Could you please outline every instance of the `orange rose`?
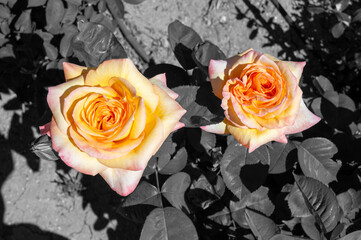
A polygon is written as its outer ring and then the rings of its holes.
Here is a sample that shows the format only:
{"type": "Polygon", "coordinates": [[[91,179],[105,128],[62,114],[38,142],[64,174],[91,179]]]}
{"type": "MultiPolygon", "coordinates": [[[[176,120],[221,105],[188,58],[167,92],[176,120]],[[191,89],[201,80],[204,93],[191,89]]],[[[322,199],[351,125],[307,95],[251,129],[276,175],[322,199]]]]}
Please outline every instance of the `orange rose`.
{"type": "Polygon", "coordinates": [[[231,134],[244,146],[251,152],[260,146],[272,140],[287,143],[287,139],[285,134],[289,134],[304,131],[317,123],[321,119],[309,111],[302,100],[302,91],[298,85],[299,81],[301,77],[305,62],[299,62],[281,61],[267,54],[263,55],[251,49],[243,53],[226,60],[211,60],[209,66],[209,74],[214,94],[223,101],[221,105],[225,112],[225,119],[218,124],[210,125],[202,127],[203,130],[220,134],[231,134]]]}
{"type": "Polygon", "coordinates": [[[179,120],[186,111],[173,99],[177,98],[177,94],[167,88],[165,74],[158,75],[149,80],[140,73],[130,59],[106,60],[95,69],[83,67],[69,63],[63,63],[66,82],[54,87],[50,87],[47,100],[53,115],[49,131],[52,141],[53,148],[58,152],[61,159],[69,166],[85,174],[95,175],[99,173],[116,193],[123,195],[128,195],[135,189],[150,158],[159,148],[167,136],[174,130],[183,126],[179,120]]]}

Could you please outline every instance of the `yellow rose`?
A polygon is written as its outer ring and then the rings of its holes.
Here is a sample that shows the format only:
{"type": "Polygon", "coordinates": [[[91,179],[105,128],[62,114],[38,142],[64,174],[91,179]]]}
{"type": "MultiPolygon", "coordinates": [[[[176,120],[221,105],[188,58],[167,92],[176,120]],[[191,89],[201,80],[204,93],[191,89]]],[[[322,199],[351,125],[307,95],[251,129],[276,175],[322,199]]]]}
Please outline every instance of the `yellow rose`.
{"type": "Polygon", "coordinates": [[[136,187],[149,160],[156,152],[170,133],[174,130],[184,126],[178,121],[186,111],[174,100],[178,95],[167,87],[165,74],[158,75],[149,80],[140,73],[130,59],[118,59],[103,62],[96,69],[84,67],[69,63],[63,63],[66,82],[49,89],[47,100],[53,115],[52,121],[48,126],[54,150],[58,152],[60,157],[66,164],[80,172],[91,175],[100,174],[114,191],[123,196],[130,194],[136,187]]]}
{"type": "Polygon", "coordinates": [[[309,111],[302,100],[302,91],[298,85],[300,79],[306,62],[301,62],[281,61],[267,54],[262,54],[251,49],[226,60],[211,60],[209,66],[209,75],[214,94],[223,101],[221,106],[224,110],[225,115],[225,119],[218,124],[210,125],[201,127],[203,130],[220,134],[231,134],[244,146],[251,152],[260,146],[272,140],[287,143],[287,139],[285,135],[303,131],[316,124],[321,119],[309,111]]]}

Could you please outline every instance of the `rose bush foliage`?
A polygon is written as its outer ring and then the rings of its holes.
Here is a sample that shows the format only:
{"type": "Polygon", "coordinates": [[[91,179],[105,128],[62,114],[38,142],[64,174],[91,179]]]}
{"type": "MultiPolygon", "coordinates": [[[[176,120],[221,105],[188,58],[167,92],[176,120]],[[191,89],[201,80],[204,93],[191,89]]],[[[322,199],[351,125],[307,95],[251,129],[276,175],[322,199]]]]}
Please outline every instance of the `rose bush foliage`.
{"type": "Polygon", "coordinates": [[[302,99],[302,91],[298,85],[306,62],[281,61],[274,57],[267,54],[262,54],[256,51],[250,49],[242,53],[226,60],[211,60],[209,66],[209,75],[213,91],[216,96],[222,100],[222,107],[224,110],[225,118],[221,123],[201,127],[204,131],[220,134],[231,134],[244,146],[251,152],[260,146],[268,142],[273,140],[284,143],[288,143],[285,135],[300,132],[305,130],[316,124],[321,119],[309,111],[302,99]]]}
{"type": "Polygon", "coordinates": [[[178,121],[186,111],[174,100],[178,95],[167,87],[165,74],[158,75],[148,80],[138,71],[131,60],[127,59],[106,60],[95,69],[84,67],[69,63],[63,63],[66,82],[49,88],[47,100],[53,115],[52,121],[43,128],[43,133],[47,132],[51,137],[53,149],[58,152],[61,159],[69,166],[85,174],[93,175],[100,174],[114,191],[123,196],[130,194],[136,187],[151,156],[155,154],[166,138],[172,131],[184,125],[178,121]]]}

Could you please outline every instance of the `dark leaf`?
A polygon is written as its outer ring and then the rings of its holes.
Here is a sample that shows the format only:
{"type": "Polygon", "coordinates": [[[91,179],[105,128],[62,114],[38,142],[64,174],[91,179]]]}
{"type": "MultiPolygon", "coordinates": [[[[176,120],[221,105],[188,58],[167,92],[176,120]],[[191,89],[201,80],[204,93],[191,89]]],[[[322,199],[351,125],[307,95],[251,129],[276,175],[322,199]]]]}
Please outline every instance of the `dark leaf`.
{"type": "Polygon", "coordinates": [[[48,0],[46,8],[46,19],[47,25],[46,27],[47,31],[48,31],[53,34],[57,34],[59,31],[60,27],[60,23],[63,18],[65,11],[64,6],[62,1],[56,0],[48,0]]]}
{"type": "Polygon", "coordinates": [[[212,92],[210,83],[206,83],[201,86],[180,86],[173,89],[172,90],[179,94],[177,100],[182,107],[187,110],[187,113],[182,117],[181,122],[185,123],[186,127],[197,127],[212,124],[218,123],[224,119],[224,110],[220,107],[221,103],[221,100],[215,96],[212,92]]]}
{"type": "Polygon", "coordinates": [[[60,159],[57,153],[57,152],[54,151],[52,147],[52,143],[50,137],[47,135],[42,135],[33,142],[31,146],[31,151],[39,157],[39,158],[44,160],[55,161],[60,159]]]}
{"type": "Polygon", "coordinates": [[[221,210],[212,214],[212,215],[207,216],[207,218],[223,226],[230,226],[232,224],[231,215],[229,210],[225,205],[224,208],[221,210]]]}
{"type": "Polygon", "coordinates": [[[307,216],[309,217],[305,217],[301,218],[301,225],[306,234],[312,239],[315,240],[323,240],[324,238],[322,235],[322,234],[318,228],[317,228],[318,226],[316,225],[315,218],[312,216],[307,216]]]}
{"type": "Polygon", "coordinates": [[[113,34],[107,28],[102,25],[88,22],[84,23],[79,22],[79,27],[80,31],[78,35],[73,38],[72,48],[77,57],[82,61],[84,61],[87,66],[97,66],[104,61],[110,59],[122,58],[126,58],[127,56],[123,48],[113,34]]]}
{"type": "Polygon", "coordinates": [[[339,223],[341,224],[338,224],[332,232],[330,239],[331,240],[336,240],[343,231],[345,228],[345,224],[343,223],[339,223]]]}
{"type": "Polygon", "coordinates": [[[193,52],[192,55],[193,58],[198,67],[202,69],[207,73],[208,73],[208,69],[209,63],[211,59],[216,60],[222,60],[226,59],[226,57],[224,53],[217,46],[212,43],[208,41],[204,41],[204,42],[199,44],[193,52]]]}
{"type": "Polygon", "coordinates": [[[159,173],[167,175],[171,175],[177,173],[183,169],[186,165],[187,163],[188,155],[187,150],[183,147],[176,152],[176,154],[167,162],[168,163],[160,168],[159,169],[159,173]]]}
{"type": "Polygon", "coordinates": [[[326,11],[325,10],[323,7],[315,6],[308,6],[307,8],[307,12],[308,11],[312,14],[319,14],[326,11]]]}
{"type": "Polygon", "coordinates": [[[161,205],[161,196],[157,188],[151,184],[145,181],[141,181],[134,191],[134,192],[127,196],[121,206],[123,208],[135,205],[141,204],[145,204],[152,205],[158,207],[162,206],[161,205]]]}
{"type": "Polygon", "coordinates": [[[270,157],[270,162],[269,173],[272,174],[279,174],[287,171],[292,168],[294,163],[296,162],[295,151],[296,147],[295,145],[292,141],[288,141],[287,144],[276,142],[271,143],[273,144],[269,147],[270,157]]]}
{"type": "Polygon", "coordinates": [[[246,208],[245,213],[246,219],[250,228],[255,236],[260,240],[268,240],[272,238],[273,236],[279,232],[279,230],[275,223],[269,218],[251,209],[246,208]]]}
{"type": "Polygon", "coordinates": [[[268,196],[268,188],[261,186],[260,188],[247,196],[241,200],[231,200],[230,205],[230,209],[233,219],[241,226],[245,228],[249,228],[245,215],[245,209],[247,208],[255,210],[262,213],[267,216],[270,216],[273,212],[275,208],[274,204],[271,201],[268,196]]]}
{"type": "Polygon", "coordinates": [[[225,183],[228,188],[241,200],[250,193],[255,190],[259,188],[263,183],[266,178],[268,170],[268,166],[270,162],[270,156],[267,147],[264,145],[258,148],[254,151],[252,153],[248,153],[248,149],[239,144],[237,140],[234,139],[228,146],[225,152],[221,161],[221,172],[225,183]],[[249,168],[247,172],[245,166],[249,168]],[[255,168],[251,167],[255,165],[255,168]],[[266,168],[266,172],[264,171],[266,168]]]}
{"type": "Polygon", "coordinates": [[[184,195],[189,186],[190,186],[191,180],[190,176],[186,173],[182,172],[178,172],[167,179],[163,185],[161,190],[162,194],[172,205],[180,210],[185,210],[189,213],[190,213],[189,209],[185,201],[184,195]]]}
{"type": "Polygon", "coordinates": [[[203,209],[207,209],[209,207],[219,199],[222,193],[222,192],[216,191],[221,189],[216,189],[214,185],[212,185],[204,174],[202,174],[197,179],[192,182],[189,193],[188,192],[188,197],[193,204],[203,209]]]}
{"type": "Polygon", "coordinates": [[[288,200],[289,206],[293,216],[296,217],[307,217],[313,215],[322,232],[326,233],[331,231],[337,224],[340,217],[340,212],[338,203],[336,197],[335,193],[329,188],[325,185],[315,179],[307,177],[295,175],[296,181],[290,194],[288,200]]]}
{"type": "Polygon", "coordinates": [[[45,5],[45,2],[46,4],[47,0],[28,0],[28,6],[27,4],[28,9],[30,7],[37,7],[45,5]]]}
{"type": "Polygon", "coordinates": [[[167,85],[171,89],[176,87],[185,85],[189,85],[189,77],[186,71],[183,69],[179,67],[169,64],[157,64],[152,66],[151,66],[145,70],[144,74],[147,78],[151,78],[159,74],[161,74],[166,73],[167,85]]]}
{"type": "Polygon", "coordinates": [[[336,16],[339,22],[342,22],[346,25],[344,26],[348,26],[351,21],[351,16],[345,13],[337,11],[334,11],[334,13],[336,16]]]}
{"type": "Polygon", "coordinates": [[[332,83],[325,77],[321,75],[313,79],[313,84],[320,94],[322,95],[326,92],[330,91],[334,91],[334,89],[332,83]]]}
{"type": "Polygon", "coordinates": [[[168,26],[168,38],[172,49],[177,59],[184,69],[191,69],[197,66],[196,65],[192,57],[192,52],[194,48],[197,44],[201,43],[202,41],[201,37],[191,28],[184,25],[177,20],[173,22],[168,26]]]}
{"type": "Polygon", "coordinates": [[[206,152],[208,152],[215,147],[216,143],[216,135],[202,130],[201,132],[201,136],[200,143],[202,147],[203,147],[206,152]]]}
{"type": "Polygon", "coordinates": [[[146,0],[125,0],[123,1],[130,4],[135,4],[133,5],[139,4],[145,1],[146,0]]]}
{"type": "Polygon", "coordinates": [[[343,22],[339,22],[337,23],[331,28],[331,32],[334,38],[338,38],[341,37],[341,36],[344,32],[346,28],[346,26],[343,22]]]}
{"type": "Polygon", "coordinates": [[[298,151],[298,160],[301,168],[303,172],[306,176],[311,177],[320,181],[327,185],[331,182],[337,180],[336,176],[338,172],[341,167],[341,161],[333,161],[331,158],[338,152],[336,145],[329,140],[325,138],[310,138],[303,141],[301,145],[297,145],[298,151]]]}
{"type": "Polygon", "coordinates": [[[184,213],[179,210],[175,208],[169,207],[163,208],[157,208],[153,210],[147,218],[145,222],[141,233],[140,240],[183,240],[185,239],[190,240],[194,240],[198,239],[197,232],[192,222],[184,213]]]}

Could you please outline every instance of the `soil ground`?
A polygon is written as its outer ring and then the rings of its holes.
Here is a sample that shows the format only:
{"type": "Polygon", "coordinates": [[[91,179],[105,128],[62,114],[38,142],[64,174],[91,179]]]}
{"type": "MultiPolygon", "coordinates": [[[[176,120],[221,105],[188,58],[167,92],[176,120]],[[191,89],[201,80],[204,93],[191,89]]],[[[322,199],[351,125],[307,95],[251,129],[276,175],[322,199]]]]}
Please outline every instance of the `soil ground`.
{"type": "MultiPolygon", "coordinates": [[[[0,199],[0,214],[2,225],[0,231],[6,231],[5,238],[18,240],[27,239],[72,239],[76,240],[103,239],[136,239],[136,237],[127,235],[126,231],[137,226],[120,223],[117,219],[115,205],[121,198],[113,193],[99,176],[95,177],[83,177],[68,168],[60,161],[54,162],[40,160],[29,151],[30,144],[39,134],[38,130],[26,122],[31,121],[30,117],[24,116],[20,110],[14,111],[5,106],[16,96],[11,93],[1,94],[0,107],[0,160],[3,167],[0,171],[1,194],[0,199]],[[83,185],[86,188],[80,191],[83,185]]],[[[126,11],[125,20],[129,29],[143,47],[147,53],[153,57],[156,63],[168,63],[179,65],[176,60],[167,40],[167,30],[168,24],[177,19],[183,23],[195,29],[204,40],[208,40],[219,46],[228,57],[250,48],[282,58],[282,45],[270,42],[270,29],[265,24],[272,18],[274,23],[280,28],[279,34],[290,28],[270,0],[201,0],[197,1],[187,0],[169,0],[165,1],[147,0],[139,5],[133,5],[125,4],[126,11]]],[[[283,0],[279,1],[288,13],[297,13],[297,1],[283,0]]],[[[144,70],[146,66],[128,45],[124,44],[130,58],[135,61],[140,70],[144,70]]],[[[295,52],[298,57],[302,59],[302,53],[295,52]]]]}

